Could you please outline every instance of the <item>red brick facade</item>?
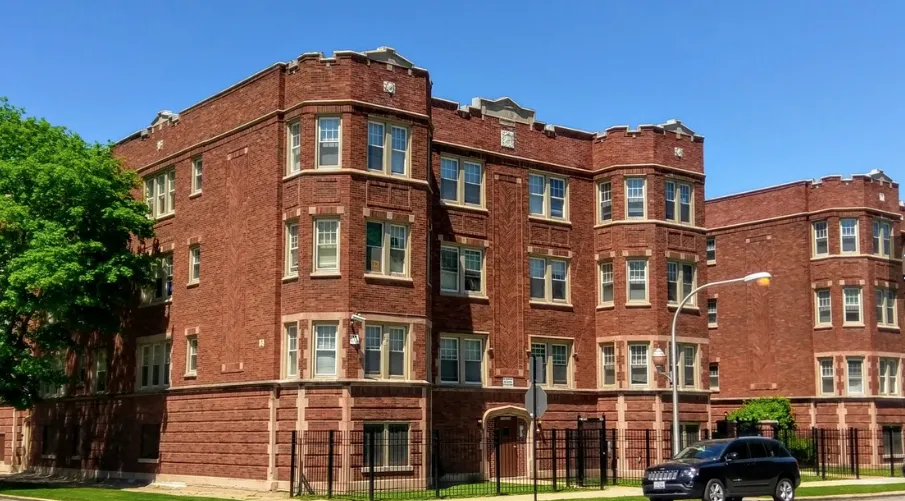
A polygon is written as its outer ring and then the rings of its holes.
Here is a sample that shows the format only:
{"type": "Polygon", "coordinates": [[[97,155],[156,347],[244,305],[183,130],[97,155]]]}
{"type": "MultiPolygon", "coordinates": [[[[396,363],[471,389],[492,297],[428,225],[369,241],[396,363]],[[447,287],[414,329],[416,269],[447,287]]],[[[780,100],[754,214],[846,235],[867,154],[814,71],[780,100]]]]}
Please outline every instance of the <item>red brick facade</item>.
{"type": "MultiPolygon", "coordinates": [[[[650,361],[654,349],[668,350],[674,306],[669,299],[696,285],[766,269],[776,277],[769,290],[742,284],[702,293],[680,315],[682,422],[706,428],[746,397],[777,394],[794,397],[799,420],[835,426],[905,420],[902,398],[876,396],[878,361],[905,353],[897,328],[876,328],[874,285],[902,291],[902,230],[897,185],[867,176],[797,184],[704,201],[703,139],[678,121],[591,133],[538,122],[533,112],[506,98],[463,105],[431,96],[430,76],[388,48],[363,53],[305,54],[290,63],[279,63],[178,114],[161,113],[151,126],[117,143],[116,154],[147,180],[163,173],[150,200],[160,205],[156,239],[144,251],[172,256],[171,298],[164,277],[157,295],[166,300],[140,305],[114,346],[91,345],[80,363],[71,355],[69,367],[87,366],[85,381],[27,414],[0,408],[2,465],[64,468],[196,482],[222,482],[259,488],[286,487],[291,431],[361,431],[369,423],[407,424],[409,434],[438,430],[488,433],[504,418],[528,424],[523,402],[531,352],[543,350],[550,405],[541,428],[571,427],[578,417],[605,417],[609,427],[665,430],[671,421],[670,385],[650,361]],[[847,396],[840,368],[837,395],[818,396],[818,358],[826,356],[842,369],[847,356],[864,356],[864,395],[847,396]],[[858,217],[860,242],[857,256],[811,257],[811,221],[828,220],[830,253],[839,248],[838,218],[858,217]],[[862,286],[862,328],[843,327],[842,287],[862,286]],[[892,223],[892,259],[870,256],[872,223],[879,217],[892,223]],[[815,330],[813,290],[831,282],[833,326],[815,330]],[[718,298],[718,325],[708,327],[708,297],[718,298]],[[98,352],[106,353],[106,382],[98,389],[98,352]],[[719,363],[720,389],[710,389],[709,363],[719,363]],[[717,263],[707,263],[707,237],[716,238],[717,263]],[[146,447],[159,429],[159,452],[146,447]]],[[[410,462],[418,475],[423,451],[410,450],[410,462]]]]}

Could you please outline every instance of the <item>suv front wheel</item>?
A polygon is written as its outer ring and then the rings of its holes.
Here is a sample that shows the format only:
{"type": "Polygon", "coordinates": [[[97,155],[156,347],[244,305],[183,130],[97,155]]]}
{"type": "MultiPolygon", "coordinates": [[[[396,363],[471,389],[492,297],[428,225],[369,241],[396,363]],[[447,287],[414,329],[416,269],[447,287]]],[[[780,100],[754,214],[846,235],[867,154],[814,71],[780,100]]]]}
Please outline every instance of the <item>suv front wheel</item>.
{"type": "Polygon", "coordinates": [[[725,494],[725,487],[718,479],[712,479],[706,484],[703,496],[703,501],[727,501],[725,494]]]}
{"type": "Polygon", "coordinates": [[[782,477],[777,484],[775,492],[773,496],[774,501],[793,501],[795,498],[794,484],[789,480],[782,477]]]}

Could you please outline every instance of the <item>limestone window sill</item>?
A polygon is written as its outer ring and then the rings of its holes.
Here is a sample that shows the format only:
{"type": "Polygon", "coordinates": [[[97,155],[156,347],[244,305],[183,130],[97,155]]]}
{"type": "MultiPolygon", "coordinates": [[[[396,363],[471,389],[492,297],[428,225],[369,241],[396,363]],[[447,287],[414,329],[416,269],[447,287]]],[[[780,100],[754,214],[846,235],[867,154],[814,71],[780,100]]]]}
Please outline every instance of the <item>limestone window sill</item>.
{"type": "Polygon", "coordinates": [[[814,325],[814,330],[829,330],[833,328],[833,324],[819,324],[815,326],[814,325]]]}
{"type": "Polygon", "coordinates": [[[625,303],[626,308],[649,308],[652,306],[651,303],[644,301],[645,302],[639,301],[635,301],[637,302],[629,302],[625,303]]]}
{"type": "Polygon", "coordinates": [[[718,328],[718,324],[712,323],[708,323],[708,329],[716,329],[718,328]]]}
{"type": "Polygon", "coordinates": [[[897,326],[881,325],[877,327],[879,331],[895,333],[899,333],[901,329],[897,326]]]}
{"type": "Polygon", "coordinates": [[[866,324],[860,323],[844,323],[842,328],[864,328],[866,324]]]}
{"type": "Polygon", "coordinates": [[[394,282],[402,284],[413,284],[413,280],[411,277],[401,276],[386,275],[370,273],[366,273],[364,276],[365,279],[369,281],[377,281],[394,282]]]}
{"type": "Polygon", "coordinates": [[[172,303],[172,297],[171,297],[164,300],[158,300],[147,303],[146,303],[139,305],[139,308],[146,308],[164,305],[172,303]]]}
{"type": "Polygon", "coordinates": [[[529,215],[529,221],[559,225],[571,227],[573,225],[569,220],[552,218],[538,215],[529,215]]]}
{"type": "Polygon", "coordinates": [[[189,199],[192,199],[200,197],[202,195],[202,191],[198,191],[194,193],[192,193],[189,195],[189,199]]]}
{"type": "Polygon", "coordinates": [[[603,304],[599,304],[596,308],[597,311],[601,311],[612,310],[616,307],[614,303],[605,303],[603,304]]]}
{"type": "MultiPolygon", "coordinates": [[[[692,305],[686,305],[682,307],[682,311],[694,312],[695,313],[700,312],[700,308],[698,306],[692,305]]],[[[678,308],[678,304],[667,304],[669,312],[670,311],[674,311],[678,308]]]]}
{"type": "Polygon", "coordinates": [[[287,275],[282,278],[282,282],[285,283],[289,282],[296,281],[299,279],[298,275],[287,275]]]}
{"type": "Polygon", "coordinates": [[[706,266],[715,266],[717,264],[716,260],[708,260],[706,264],[708,265],[706,266]]]}
{"type": "Polygon", "coordinates": [[[286,181],[294,179],[298,177],[302,174],[302,170],[300,168],[300,170],[293,172],[291,172],[283,177],[281,180],[286,181]]]}
{"type": "Polygon", "coordinates": [[[483,294],[462,293],[458,292],[445,291],[441,291],[440,295],[444,297],[460,298],[465,299],[472,300],[480,302],[488,301],[489,297],[483,294]]]}
{"type": "Polygon", "coordinates": [[[200,286],[200,280],[198,281],[191,282],[186,285],[186,288],[198,288],[196,287],[200,286]]]}
{"type": "Polygon", "coordinates": [[[309,277],[313,279],[320,279],[341,278],[341,273],[337,271],[321,271],[319,272],[313,272],[309,274],[309,277]]]}
{"type": "Polygon", "coordinates": [[[571,310],[575,307],[570,303],[560,302],[551,302],[534,300],[530,300],[529,303],[532,307],[567,310],[571,310]]]}
{"type": "Polygon", "coordinates": [[[439,204],[443,207],[451,209],[456,209],[470,211],[483,214],[489,214],[489,210],[483,207],[479,206],[463,204],[450,201],[441,200],[439,204]]]}
{"type": "Polygon", "coordinates": [[[159,463],[159,459],[140,458],[136,461],[141,464],[157,464],[159,463]]]}
{"type": "MultiPolygon", "coordinates": [[[[414,466],[382,466],[380,467],[375,467],[373,472],[378,473],[404,472],[414,472],[414,466]]],[[[361,473],[371,473],[371,467],[361,467],[361,473]]]]}
{"type": "Polygon", "coordinates": [[[174,218],[176,214],[175,211],[168,214],[157,217],[154,221],[155,224],[158,223],[166,221],[174,218]]]}

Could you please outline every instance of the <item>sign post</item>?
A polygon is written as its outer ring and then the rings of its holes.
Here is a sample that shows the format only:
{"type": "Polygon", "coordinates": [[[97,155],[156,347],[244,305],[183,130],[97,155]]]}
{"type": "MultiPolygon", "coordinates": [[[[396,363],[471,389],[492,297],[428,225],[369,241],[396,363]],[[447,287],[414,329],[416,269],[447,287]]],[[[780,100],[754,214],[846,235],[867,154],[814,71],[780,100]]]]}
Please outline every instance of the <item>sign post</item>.
{"type": "Polygon", "coordinates": [[[533,489],[534,501],[537,501],[537,435],[538,429],[537,422],[547,409],[547,395],[543,388],[537,386],[537,373],[544,370],[543,360],[538,357],[534,354],[530,354],[529,367],[530,387],[525,396],[525,407],[530,413],[531,417],[533,472],[533,489]]]}

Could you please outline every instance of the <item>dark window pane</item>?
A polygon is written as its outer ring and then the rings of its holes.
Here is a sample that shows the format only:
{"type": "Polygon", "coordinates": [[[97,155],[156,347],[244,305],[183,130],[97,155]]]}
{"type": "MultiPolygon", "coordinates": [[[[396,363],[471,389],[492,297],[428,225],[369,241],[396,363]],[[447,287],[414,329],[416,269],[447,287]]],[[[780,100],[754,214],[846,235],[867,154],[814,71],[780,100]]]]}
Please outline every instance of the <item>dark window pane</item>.
{"type": "Polygon", "coordinates": [[[444,381],[453,382],[458,381],[458,360],[441,360],[441,379],[444,381]]]}
{"type": "Polygon", "coordinates": [[[140,448],[140,459],[159,459],[160,424],[146,424],[141,425],[140,448]]]}
{"type": "Polygon", "coordinates": [[[408,440],[409,426],[406,424],[390,424],[388,427],[388,444],[389,466],[404,466],[408,465],[408,440]]]}

